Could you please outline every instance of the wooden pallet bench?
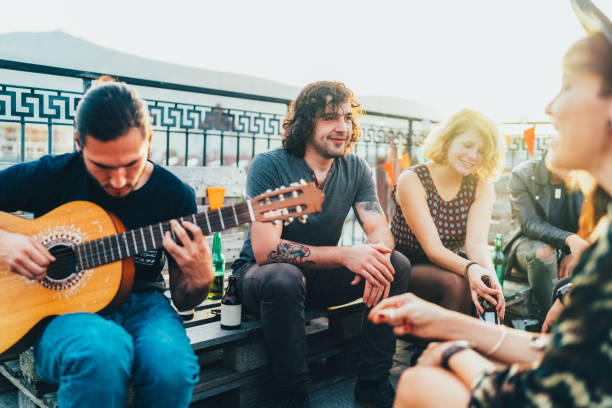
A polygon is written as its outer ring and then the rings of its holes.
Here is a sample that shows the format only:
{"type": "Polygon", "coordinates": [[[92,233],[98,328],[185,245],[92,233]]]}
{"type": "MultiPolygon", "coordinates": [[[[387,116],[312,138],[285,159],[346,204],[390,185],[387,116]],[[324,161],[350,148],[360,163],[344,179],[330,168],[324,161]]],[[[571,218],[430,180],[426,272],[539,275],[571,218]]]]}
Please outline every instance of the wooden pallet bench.
{"type": "MultiPolygon", "coordinates": [[[[240,330],[223,330],[216,319],[211,320],[203,313],[198,321],[196,312],[196,320],[185,324],[187,333],[201,368],[200,377],[194,388],[192,406],[206,406],[215,400],[225,407],[253,407],[265,405],[273,400],[271,385],[271,373],[260,324],[256,318],[245,314],[240,330]]],[[[358,301],[345,306],[324,311],[310,310],[306,313],[308,358],[311,363],[324,363],[327,377],[332,373],[336,381],[353,376],[359,359],[359,341],[364,305],[358,301]]],[[[19,390],[19,408],[57,408],[56,387],[43,382],[38,376],[34,368],[32,351],[28,350],[20,355],[19,359],[2,363],[0,367],[0,373],[19,390]]],[[[206,305],[206,310],[218,310],[219,305],[206,305]]],[[[132,406],[132,395],[126,406],[132,406]]],[[[326,385],[319,383],[319,387],[326,385]]]]}

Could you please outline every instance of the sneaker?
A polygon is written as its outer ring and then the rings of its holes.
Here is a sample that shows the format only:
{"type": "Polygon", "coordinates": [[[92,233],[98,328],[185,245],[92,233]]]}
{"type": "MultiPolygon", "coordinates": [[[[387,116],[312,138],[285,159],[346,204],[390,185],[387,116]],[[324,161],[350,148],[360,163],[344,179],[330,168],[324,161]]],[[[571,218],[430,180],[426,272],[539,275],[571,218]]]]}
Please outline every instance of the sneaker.
{"type": "Polygon", "coordinates": [[[278,408],[310,408],[310,401],[309,396],[307,392],[302,391],[298,392],[292,394],[285,399],[280,402],[278,408]]]}
{"type": "Polygon", "coordinates": [[[373,384],[363,385],[358,381],[355,387],[355,392],[354,396],[356,404],[362,407],[369,408],[392,408],[395,397],[395,391],[388,379],[384,379],[373,384]]]}

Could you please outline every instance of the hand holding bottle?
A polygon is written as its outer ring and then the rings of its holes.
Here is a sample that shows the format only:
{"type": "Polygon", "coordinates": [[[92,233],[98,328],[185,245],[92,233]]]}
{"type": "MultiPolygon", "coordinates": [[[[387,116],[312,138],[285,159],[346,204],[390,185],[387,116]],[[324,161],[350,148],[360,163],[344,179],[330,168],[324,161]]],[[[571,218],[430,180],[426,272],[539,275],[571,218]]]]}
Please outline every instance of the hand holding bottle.
{"type": "Polygon", "coordinates": [[[497,282],[496,277],[491,273],[477,264],[473,264],[466,270],[469,285],[471,298],[476,308],[477,313],[480,314],[484,313],[484,310],[480,304],[479,298],[485,299],[489,302],[497,307],[498,305],[498,298],[503,297],[500,286],[497,282]],[[481,277],[484,275],[488,275],[492,283],[495,282],[495,285],[491,287],[487,287],[483,282],[481,277]]]}

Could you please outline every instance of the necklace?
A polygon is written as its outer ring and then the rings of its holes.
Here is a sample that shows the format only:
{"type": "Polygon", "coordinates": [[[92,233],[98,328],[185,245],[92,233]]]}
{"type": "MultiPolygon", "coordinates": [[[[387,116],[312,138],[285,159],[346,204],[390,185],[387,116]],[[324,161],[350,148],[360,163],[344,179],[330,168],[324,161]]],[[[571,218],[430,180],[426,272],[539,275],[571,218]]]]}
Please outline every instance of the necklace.
{"type": "Polygon", "coordinates": [[[315,173],[314,170],[311,170],[311,175],[316,186],[318,188],[321,190],[323,190],[324,185],[327,179],[327,177],[321,182],[319,182],[318,178],[317,178],[315,173]]]}

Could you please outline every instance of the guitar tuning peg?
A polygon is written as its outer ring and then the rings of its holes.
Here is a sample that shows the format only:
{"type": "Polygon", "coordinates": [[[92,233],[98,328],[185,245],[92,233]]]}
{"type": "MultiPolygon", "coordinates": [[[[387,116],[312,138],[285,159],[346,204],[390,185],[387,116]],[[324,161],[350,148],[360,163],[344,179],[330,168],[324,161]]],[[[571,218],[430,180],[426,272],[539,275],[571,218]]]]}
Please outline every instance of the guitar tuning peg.
{"type": "Polygon", "coordinates": [[[280,187],[275,190],[283,189],[285,189],[287,188],[283,185],[280,186],[280,187]]]}
{"type": "Polygon", "coordinates": [[[303,210],[303,206],[299,205],[297,205],[296,208],[296,212],[301,213],[303,210]]]}
{"type": "Polygon", "coordinates": [[[295,189],[292,193],[293,198],[294,197],[298,197],[299,195],[298,191],[296,190],[295,189]]]}
{"type": "Polygon", "coordinates": [[[304,224],[307,222],[308,215],[306,214],[303,215],[299,217],[298,218],[299,221],[304,224]]]}
{"type": "Polygon", "coordinates": [[[279,225],[281,221],[278,219],[274,220],[273,221],[274,225],[279,225]]]}
{"type": "Polygon", "coordinates": [[[264,192],[267,193],[272,193],[272,190],[270,189],[268,189],[264,192]]]}
{"type": "Polygon", "coordinates": [[[308,183],[303,179],[304,178],[300,179],[300,183],[301,185],[305,185],[308,183]]]}
{"type": "Polygon", "coordinates": [[[285,199],[284,195],[283,194],[279,194],[278,198],[280,201],[284,201],[285,199]]]}
{"type": "Polygon", "coordinates": [[[297,186],[299,186],[299,183],[295,182],[293,182],[289,185],[292,187],[297,186]]]}
{"type": "Polygon", "coordinates": [[[265,202],[265,204],[270,204],[271,202],[271,201],[270,197],[266,197],[265,202]]]}
{"type": "Polygon", "coordinates": [[[294,217],[292,217],[288,218],[288,219],[284,221],[284,226],[288,226],[290,224],[294,221],[294,217]]]}

